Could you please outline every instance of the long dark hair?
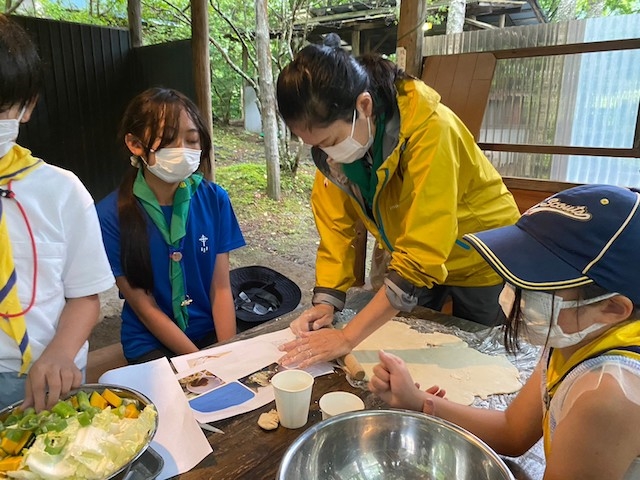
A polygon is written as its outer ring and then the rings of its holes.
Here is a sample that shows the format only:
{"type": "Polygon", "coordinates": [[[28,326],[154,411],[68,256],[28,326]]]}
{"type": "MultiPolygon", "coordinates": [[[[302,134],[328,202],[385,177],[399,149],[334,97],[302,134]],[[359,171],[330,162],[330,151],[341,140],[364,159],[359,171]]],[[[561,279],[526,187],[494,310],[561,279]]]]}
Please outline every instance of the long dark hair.
{"type": "MultiPolygon", "coordinates": [[[[198,130],[202,153],[198,170],[207,178],[211,171],[210,159],[212,144],[211,138],[195,104],[184,95],[176,90],[161,88],[151,88],[134,97],[127,107],[120,124],[119,138],[124,139],[127,134],[132,134],[142,142],[146,142],[145,148],[148,153],[157,138],[162,138],[158,149],[173,143],[180,130],[180,115],[183,110],[189,115],[198,130]]],[[[142,208],[133,193],[133,185],[138,172],[136,168],[132,168],[125,175],[120,185],[118,193],[118,209],[120,228],[120,258],[123,271],[130,285],[135,288],[141,288],[148,292],[153,290],[153,278],[146,221],[142,208]]]]}
{"type": "Polygon", "coordinates": [[[4,15],[0,14],[0,112],[3,112],[17,104],[22,108],[37,98],[42,82],[42,63],[35,46],[28,34],[21,26],[10,20],[4,15]]]}
{"type": "Polygon", "coordinates": [[[293,61],[282,70],[277,80],[277,100],[280,114],[287,125],[299,125],[308,129],[312,127],[324,127],[340,119],[351,122],[357,98],[362,93],[366,91],[371,93],[374,105],[374,116],[384,111],[389,117],[393,113],[396,92],[395,81],[407,76],[391,62],[375,54],[369,54],[357,59],[340,47],[340,37],[332,32],[325,39],[323,45],[312,44],[307,46],[296,55],[293,61]]]}

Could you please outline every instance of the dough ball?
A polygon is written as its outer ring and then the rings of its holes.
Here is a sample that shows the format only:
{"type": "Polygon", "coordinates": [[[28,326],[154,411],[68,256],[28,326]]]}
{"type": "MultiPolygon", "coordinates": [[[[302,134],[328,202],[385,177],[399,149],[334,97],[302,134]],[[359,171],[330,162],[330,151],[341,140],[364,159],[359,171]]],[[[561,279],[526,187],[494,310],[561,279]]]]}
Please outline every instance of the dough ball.
{"type": "Polygon", "coordinates": [[[262,413],[258,420],[258,424],[262,429],[267,430],[273,430],[277,428],[279,424],[279,417],[277,412],[274,408],[268,412],[262,413]]]}

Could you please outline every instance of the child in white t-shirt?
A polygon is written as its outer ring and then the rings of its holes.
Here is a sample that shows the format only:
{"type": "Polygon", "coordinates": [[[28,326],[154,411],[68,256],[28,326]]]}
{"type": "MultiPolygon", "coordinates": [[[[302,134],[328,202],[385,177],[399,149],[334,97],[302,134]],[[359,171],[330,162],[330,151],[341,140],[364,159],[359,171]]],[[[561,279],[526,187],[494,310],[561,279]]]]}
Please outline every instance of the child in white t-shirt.
{"type": "Polygon", "coordinates": [[[0,150],[0,409],[24,398],[23,407],[33,406],[38,410],[52,407],[61,396],[82,383],[87,360],[88,338],[99,318],[100,302],[97,294],[113,286],[114,281],[105,253],[92,197],[74,174],[33,157],[30,151],[16,144],[20,124],[29,120],[36,104],[41,80],[41,63],[34,45],[24,29],[0,14],[0,150]]]}

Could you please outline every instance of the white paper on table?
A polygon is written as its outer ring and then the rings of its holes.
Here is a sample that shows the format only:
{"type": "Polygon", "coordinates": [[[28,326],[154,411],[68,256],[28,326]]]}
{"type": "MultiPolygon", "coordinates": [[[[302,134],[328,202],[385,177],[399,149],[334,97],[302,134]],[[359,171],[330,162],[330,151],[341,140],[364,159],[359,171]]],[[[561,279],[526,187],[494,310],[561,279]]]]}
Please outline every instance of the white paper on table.
{"type": "Polygon", "coordinates": [[[164,467],[157,480],[163,480],[185,472],[193,468],[213,450],[195,419],[181,388],[167,359],[162,358],[145,363],[123,367],[106,372],[100,377],[99,382],[129,387],[138,391],[148,397],[155,405],[158,412],[158,429],[150,446],[164,459],[164,467]]]}
{"type": "MultiPolygon", "coordinates": [[[[282,330],[248,339],[227,344],[172,358],[171,362],[178,373],[177,378],[182,378],[202,370],[207,370],[228,383],[244,377],[274,363],[285,354],[277,349],[279,345],[295,339],[293,332],[288,327],[282,330]]],[[[217,421],[254,410],[263,406],[274,400],[274,394],[271,385],[255,390],[255,396],[243,403],[213,412],[200,412],[193,409],[193,413],[198,422],[207,423],[217,421]]],[[[315,377],[334,372],[333,364],[326,362],[321,362],[305,369],[315,377]]]]}

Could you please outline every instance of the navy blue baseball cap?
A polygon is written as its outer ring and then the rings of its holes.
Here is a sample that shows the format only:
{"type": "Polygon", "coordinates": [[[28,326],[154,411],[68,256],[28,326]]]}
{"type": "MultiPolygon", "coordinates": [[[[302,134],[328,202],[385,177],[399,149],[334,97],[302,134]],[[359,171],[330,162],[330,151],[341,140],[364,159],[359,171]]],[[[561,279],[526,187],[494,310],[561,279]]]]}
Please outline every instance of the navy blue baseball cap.
{"type": "Polygon", "coordinates": [[[572,288],[595,283],[607,291],[620,293],[630,298],[636,305],[640,307],[640,282],[637,277],[640,264],[640,194],[637,190],[607,185],[592,185],[576,187],[557,193],[527,210],[515,225],[503,227],[473,234],[467,234],[463,238],[470,243],[505,281],[523,289],[548,291],[572,288]]]}

